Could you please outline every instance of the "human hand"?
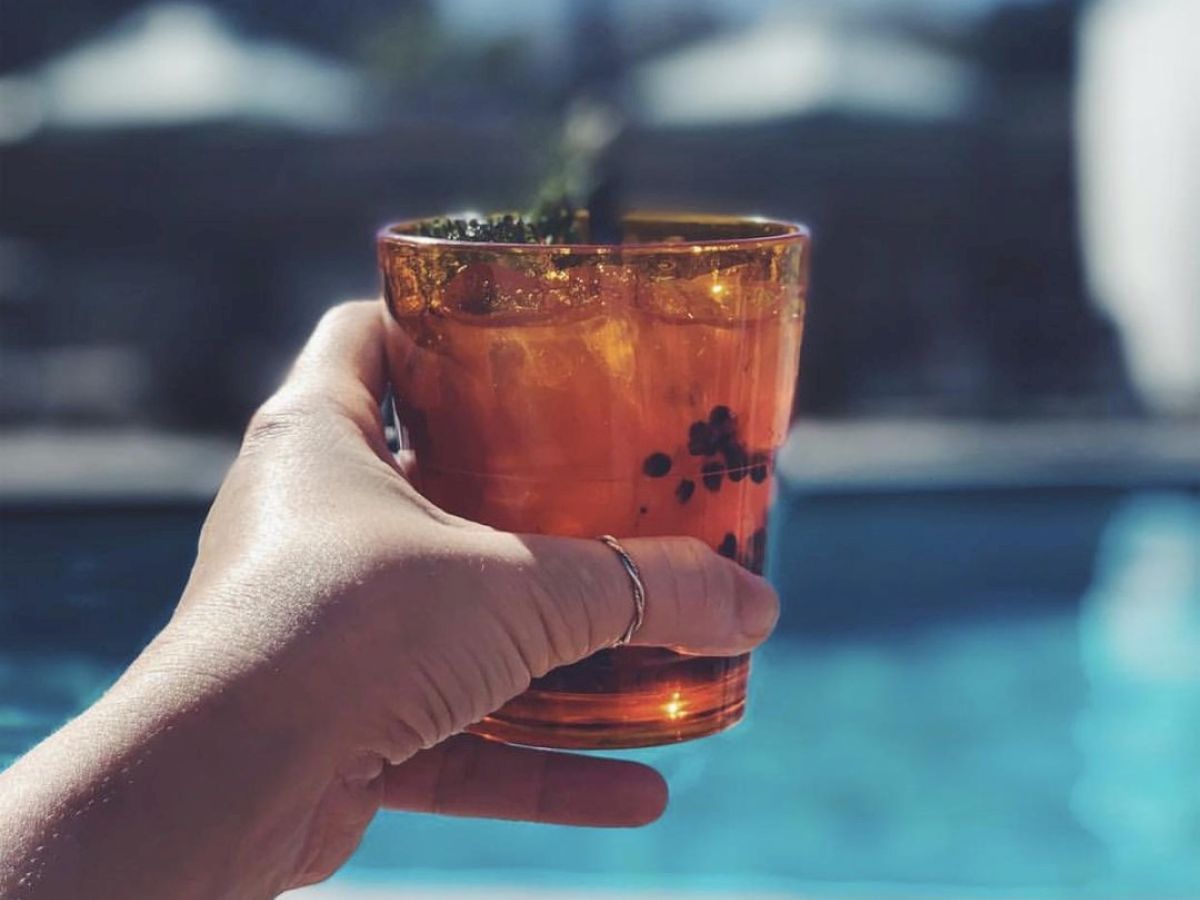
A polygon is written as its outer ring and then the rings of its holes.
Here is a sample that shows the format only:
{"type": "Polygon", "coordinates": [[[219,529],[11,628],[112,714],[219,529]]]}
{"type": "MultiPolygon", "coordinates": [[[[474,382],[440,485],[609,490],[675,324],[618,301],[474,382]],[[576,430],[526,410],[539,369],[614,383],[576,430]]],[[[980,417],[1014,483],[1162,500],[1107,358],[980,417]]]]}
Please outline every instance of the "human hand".
{"type": "MultiPolygon", "coordinates": [[[[254,884],[266,895],[327,877],[345,860],[379,807],[583,825],[637,825],[655,819],[666,803],[666,786],[655,771],[635,763],[507,746],[458,733],[524,690],[533,678],[608,646],[626,629],[634,612],[629,580],[614,552],[595,540],[504,533],[446,514],[417,493],[386,445],[379,408],[385,382],[381,303],[352,303],[335,308],[324,318],[281,389],[257,413],[203,528],[194,570],[172,620],[123,681],[179,697],[176,707],[229,710],[177,726],[190,742],[223,749],[237,778],[212,775],[205,782],[214,799],[239,812],[210,838],[243,897],[254,884]]],[[[688,537],[624,541],[641,570],[648,597],[644,623],[633,642],[715,655],[743,653],[766,637],[777,617],[777,601],[768,583],[688,537]]],[[[179,851],[164,831],[156,837],[160,857],[179,851]]]]}

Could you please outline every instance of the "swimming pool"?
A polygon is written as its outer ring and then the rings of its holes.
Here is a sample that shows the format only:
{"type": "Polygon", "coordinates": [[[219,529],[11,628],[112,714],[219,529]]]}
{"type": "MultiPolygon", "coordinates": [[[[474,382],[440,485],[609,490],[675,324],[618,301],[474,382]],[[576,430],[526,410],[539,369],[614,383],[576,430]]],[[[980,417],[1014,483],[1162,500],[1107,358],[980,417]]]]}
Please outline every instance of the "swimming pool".
{"type": "MultiPolygon", "coordinates": [[[[562,896],[703,894],[707,896],[1199,896],[1200,886],[1200,496],[1193,485],[1168,490],[1042,486],[947,490],[785,490],[774,516],[772,571],[787,609],[778,634],[755,659],[750,713],[742,727],[701,742],[626,754],[658,765],[671,783],[672,803],[662,821],[638,831],[583,830],[387,813],[376,819],[355,857],[330,884],[307,892],[312,896],[562,896]]],[[[142,503],[138,506],[11,504],[5,509],[0,567],[0,764],[5,764],[97,695],[163,620],[186,575],[203,511],[201,505],[142,503]]]]}

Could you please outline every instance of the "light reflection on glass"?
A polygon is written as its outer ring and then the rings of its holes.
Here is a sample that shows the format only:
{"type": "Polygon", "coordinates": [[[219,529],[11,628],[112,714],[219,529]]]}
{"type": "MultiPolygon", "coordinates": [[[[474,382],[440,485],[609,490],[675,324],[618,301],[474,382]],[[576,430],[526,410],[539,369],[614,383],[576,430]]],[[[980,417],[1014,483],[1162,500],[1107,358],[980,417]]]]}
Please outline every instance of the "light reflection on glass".
{"type": "Polygon", "coordinates": [[[671,695],[671,699],[664,704],[663,709],[668,719],[673,720],[677,720],[684,717],[687,713],[686,708],[686,703],[682,700],[680,691],[676,691],[671,695]]]}

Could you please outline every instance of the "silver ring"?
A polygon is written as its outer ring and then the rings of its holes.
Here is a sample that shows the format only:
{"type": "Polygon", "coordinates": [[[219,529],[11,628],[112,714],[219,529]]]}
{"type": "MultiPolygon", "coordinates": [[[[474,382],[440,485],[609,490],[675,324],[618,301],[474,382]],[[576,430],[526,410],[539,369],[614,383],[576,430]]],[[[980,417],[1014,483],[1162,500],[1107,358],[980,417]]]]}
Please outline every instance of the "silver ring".
{"type": "Polygon", "coordinates": [[[612,535],[601,535],[596,538],[615,552],[631,580],[634,603],[634,614],[630,623],[625,632],[612,643],[611,647],[621,647],[628,644],[644,622],[646,603],[646,591],[637,565],[621,544],[612,535]]]}

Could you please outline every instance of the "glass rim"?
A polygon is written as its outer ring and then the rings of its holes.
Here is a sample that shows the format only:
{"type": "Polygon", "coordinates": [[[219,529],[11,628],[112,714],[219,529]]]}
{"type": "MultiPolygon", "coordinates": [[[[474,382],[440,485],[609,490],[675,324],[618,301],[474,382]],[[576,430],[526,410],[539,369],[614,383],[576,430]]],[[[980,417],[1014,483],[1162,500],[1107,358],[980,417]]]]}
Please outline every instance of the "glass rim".
{"type": "MultiPolygon", "coordinates": [[[[775,228],[779,232],[741,237],[724,237],[703,239],[638,241],[616,244],[587,243],[571,244],[551,244],[475,241],[425,236],[405,231],[446,216],[427,216],[393,222],[382,227],[376,233],[377,242],[381,247],[385,245],[479,251],[487,250],[521,254],[602,256],[618,254],[701,252],[754,249],[794,243],[805,244],[811,241],[811,232],[807,225],[791,220],[752,215],[713,214],[677,211],[636,210],[623,215],[621,220],[664,223],[677,222],[698,225],[726,226],[755,225],[775,228]]],[[[481,218],[479,213],[451,214],[452,218],[481,218]]]]}

